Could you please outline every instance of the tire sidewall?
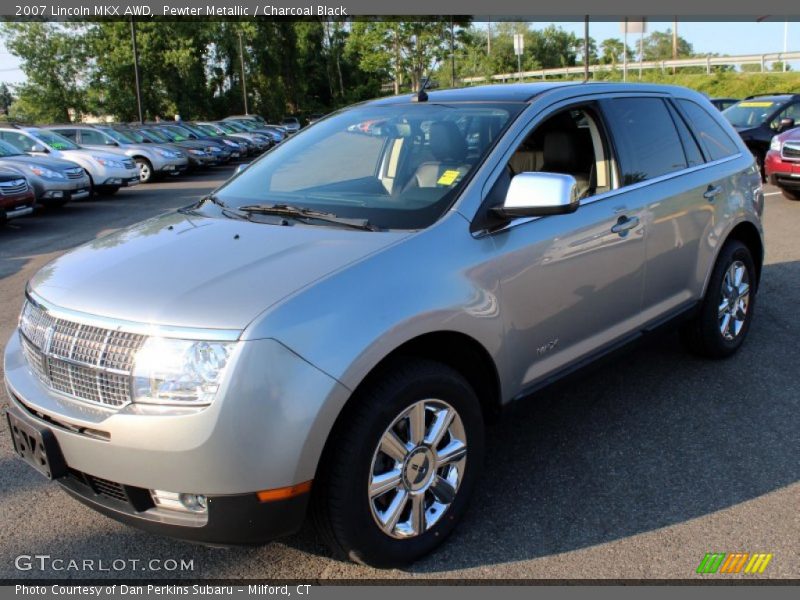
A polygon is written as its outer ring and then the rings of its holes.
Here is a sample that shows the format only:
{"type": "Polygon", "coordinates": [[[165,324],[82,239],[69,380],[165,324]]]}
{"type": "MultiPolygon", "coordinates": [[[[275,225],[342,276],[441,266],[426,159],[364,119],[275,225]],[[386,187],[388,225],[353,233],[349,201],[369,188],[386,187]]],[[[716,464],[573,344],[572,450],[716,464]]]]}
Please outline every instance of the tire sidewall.
{"type": "Polygon", "coordinates": [[[344,507],[344,522],[349,523],[345,545],[350,547],[350,558],[362,563],[378,566],[394,566],[408,563],[434,549],[450,534],[464,512],[480,472],[484,449],[484,434],[479,402],[473,391],[463,379],[443,369],[412,381],[407,381],[389,398],[381,398],[382,403],[361,437],[355,456],[357,464],[353,464],[353,475],[348,482],[348,496],[353,500],[344,507]],[[367,492],[374,451],[387,428],[404,410],[416,402],[431,398],[445,401],[457,411],[462,420],[467,438],[467,460],[463,478],[454,501],[436,525],[421,535],[408,539],[395,539],[382,532],[373,517],[367,492]]]}
{"type": "Polygon", "coordinates": [[[729,356],[736,352],[746,339],[752,320],[756,297],[757,285],[755,265],[751,254],[745,245],[737,241],[730,241],[723,249],[718,259],[709,284],[701,315],[701,326],[703,335],[713,351],[720,356],[729,356]],[[744,264],[747,272],[750,289],[746,317],[740,333],[732,340],[725,339],[719,329],[719,306],[722,300],[721,288],[724,277],[731,264],[738,260],[744,264]]]}

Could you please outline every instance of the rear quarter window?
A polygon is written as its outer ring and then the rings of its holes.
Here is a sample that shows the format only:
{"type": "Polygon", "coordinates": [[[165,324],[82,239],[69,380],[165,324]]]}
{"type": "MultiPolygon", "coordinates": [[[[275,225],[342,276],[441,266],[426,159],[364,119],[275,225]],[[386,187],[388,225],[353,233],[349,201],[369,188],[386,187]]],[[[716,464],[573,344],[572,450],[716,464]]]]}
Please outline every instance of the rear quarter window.
{"type": "Polygon", "coordinates": [[[687,168],[687,162],[681,141],[671,116],[663,100],[659,98],[617,98],[603,102],[603,109],[609,124],[618,158],[622,185],[630,185],[687,168]]]}
{"type": "Polygon", "coordinates": [[[739,153],[739,148],[730,136],[718,122],[700,105],[690,100],[681,99],[677,102],[686,115],[690,125],[706,151],[710,160],[719,160],[739,153]]]}

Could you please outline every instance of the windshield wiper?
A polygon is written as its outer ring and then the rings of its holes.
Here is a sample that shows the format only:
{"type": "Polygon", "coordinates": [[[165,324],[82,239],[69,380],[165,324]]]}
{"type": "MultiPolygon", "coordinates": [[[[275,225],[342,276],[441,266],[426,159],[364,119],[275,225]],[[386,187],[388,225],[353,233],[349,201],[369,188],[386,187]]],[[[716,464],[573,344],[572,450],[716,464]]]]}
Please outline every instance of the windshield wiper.
{"type": "MultiPolygon", "coordinates": [[[[357,219],[340,217],[333,213],[318,211],[311,209],[284,204],[255,204],[237,207],[236,209],[242,213],[251,214],[276,215],[297,219],[302,219],[315,220],[362,230],[373,231],[377,231],[378,228],[370,224],[367,219],[357,219]]],[[[230,207],[225,207],[230,211],[235,210],[230,207]]]]}

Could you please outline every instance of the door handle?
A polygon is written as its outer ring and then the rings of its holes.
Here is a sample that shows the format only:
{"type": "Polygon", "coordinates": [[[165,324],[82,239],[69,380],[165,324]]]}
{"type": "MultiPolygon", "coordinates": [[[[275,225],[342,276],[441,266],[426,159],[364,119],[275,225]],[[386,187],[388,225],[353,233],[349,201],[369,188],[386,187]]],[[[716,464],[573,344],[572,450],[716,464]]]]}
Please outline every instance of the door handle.
{"type": "Polygon", "coordinates": [[[712,202],[716,196],[722,192],[722,187],[718,185],[716,186],[709,185],[707,189],[703,194],[704,198],[712,202]]]}
{"type": "Polygon", "coordinates": [[[611,232],[618,234],[621,236],[625,236],[629,230],[634,228],[639,225],[639,218],[635,216],[633,217],[621,216],[616,224],[611,228],[611,232]]]}

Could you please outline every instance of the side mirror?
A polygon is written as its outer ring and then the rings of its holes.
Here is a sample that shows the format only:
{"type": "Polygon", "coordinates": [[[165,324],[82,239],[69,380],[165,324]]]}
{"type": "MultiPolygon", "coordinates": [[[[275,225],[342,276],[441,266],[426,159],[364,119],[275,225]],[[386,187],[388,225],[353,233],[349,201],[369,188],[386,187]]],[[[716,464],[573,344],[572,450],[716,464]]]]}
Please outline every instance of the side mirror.
{"type": "Polygon", "coordinates": [[[564,214],[576,211],[579,205],[579,197],[577,183],[572,175],[556,173],[534,172],[526,172],[518,174],[512,178],[502,206],[492,208],[491,211],[496,215],[506,219],[514,218],[564,214]]]}
{"type": "Polygon", "coordinates": [[[36,143],[30,148],[30,152],[35,153],[48,153],[48,150],[41,144],[36,143]]]}
{"type": "Polygon", "coordinates": [[[109,146],[113,146],[118,147],[119,145],[119,143],[115,141],[111,140],[106,140],[105,144],[109,146]]]}
{"type": "Polygon", "coordinates": [[[795,126],[795,120],[791,118],[784,118],[779,121],[778,132],[782,132],[792,128],[795,126]]]}

